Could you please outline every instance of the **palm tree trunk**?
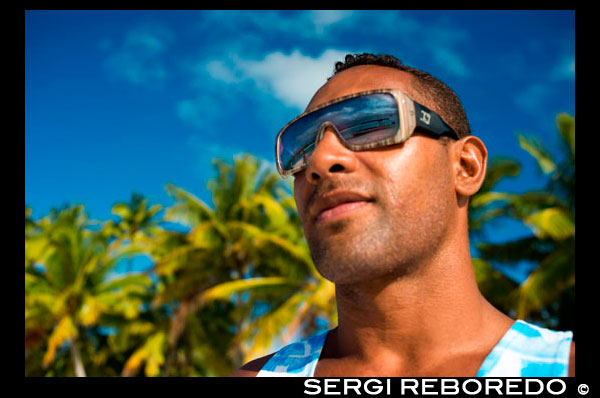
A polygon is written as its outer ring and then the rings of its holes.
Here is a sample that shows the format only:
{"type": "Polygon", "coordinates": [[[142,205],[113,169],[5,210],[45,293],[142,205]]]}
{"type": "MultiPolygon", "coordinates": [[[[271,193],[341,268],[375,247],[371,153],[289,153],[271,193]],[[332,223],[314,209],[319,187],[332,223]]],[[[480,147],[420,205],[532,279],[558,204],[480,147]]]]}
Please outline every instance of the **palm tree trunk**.
{"type": "Polygon", "coordinates": [[[168,377],[170,373],[170,370],[176,359],[177,353],[177,342],[175,342],[175,344],[170,350],[162,376],[164,377],[168,377]]]}
{"type": "Polygon", "coordinates": [[[72,358],[73,360],[75,376],[78,377],[86,377],[86,373],[82,362],[79,350],[76,344],[76,341],[73,341],[70,347],[72,358]]]}

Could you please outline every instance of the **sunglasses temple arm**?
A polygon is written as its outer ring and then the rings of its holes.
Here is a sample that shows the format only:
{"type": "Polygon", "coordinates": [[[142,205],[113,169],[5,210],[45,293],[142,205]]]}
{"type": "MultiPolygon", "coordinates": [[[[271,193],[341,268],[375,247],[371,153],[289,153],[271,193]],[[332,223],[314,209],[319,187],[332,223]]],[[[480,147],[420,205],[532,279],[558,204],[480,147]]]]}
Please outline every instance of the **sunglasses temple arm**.
{"type": "Polygon", "coordinates": [[[426,107],[415,102],[414,101],[416,125],[416,129],[423,130],[439,138],[444,135],[447,135],[457,140],[460,138],[437,114],[426,107]]]}

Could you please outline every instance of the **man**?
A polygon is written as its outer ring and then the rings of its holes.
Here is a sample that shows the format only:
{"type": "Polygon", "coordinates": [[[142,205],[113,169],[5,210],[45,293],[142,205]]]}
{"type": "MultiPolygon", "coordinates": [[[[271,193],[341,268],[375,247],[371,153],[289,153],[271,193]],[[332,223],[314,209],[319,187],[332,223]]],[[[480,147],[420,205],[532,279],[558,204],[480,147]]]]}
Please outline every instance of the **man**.
{"type": "Polygon", "coordinates": [[[394,56],[346,55],[346,63],[336,63],[336,72],[315,94],[303,115],[288,124],[277,136],[277,164],[281,175],[294,175],[294,193],[300,218],[318,271],[335,284],[338,309],[338,327],[328,332],[285,347],[278,352],[249,362],[231,376],[378,377],[401,376],[425,377],[518,376],[574,376],[574,345],[571,332],[555,332],[512,319],[493,307],[478,291],[469,250],[467,209],[469,197],[477,192],[485,178],[487,151],[481,140],[470,134],[468,122],[458,99],[448,87],[426,73],[403,65],[394,56]]]}

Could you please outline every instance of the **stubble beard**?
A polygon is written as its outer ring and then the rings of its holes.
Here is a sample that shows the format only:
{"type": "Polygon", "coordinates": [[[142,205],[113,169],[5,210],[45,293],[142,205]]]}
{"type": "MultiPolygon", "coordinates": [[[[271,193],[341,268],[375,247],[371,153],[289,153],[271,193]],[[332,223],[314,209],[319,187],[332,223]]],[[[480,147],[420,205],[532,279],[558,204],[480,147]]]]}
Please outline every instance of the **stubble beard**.
{"type": "Polygon", "coordinates": [[[436,251],[441,242],[446,230],[446,225],[440,217],[444,210],[436,206],[430,207],[424,215],[409,214],[401,209],[391,212],[373,202],[372,216],[365,219],[345,219],[330,223],[319,232],[306,234],[312,257],[318,271],[325,278],[338,285],[350,285],[382,278],[396,279],[410,276],[420,271],[427,257],[436,251]]]}
{"type": "Polygon", "coordinates": [[[323,277],[338,285],[347,285],[396,274],[400,276],[408,274],[414,271],[410,262],[405,260],[406,255],[403,245],[395,244],[399,237],[387,220],[379,216],[359,225],[355,225],[358,220],[340,220],[328,225],[327,237],[308,237],[307,239],[316,268],[323,277]]]}

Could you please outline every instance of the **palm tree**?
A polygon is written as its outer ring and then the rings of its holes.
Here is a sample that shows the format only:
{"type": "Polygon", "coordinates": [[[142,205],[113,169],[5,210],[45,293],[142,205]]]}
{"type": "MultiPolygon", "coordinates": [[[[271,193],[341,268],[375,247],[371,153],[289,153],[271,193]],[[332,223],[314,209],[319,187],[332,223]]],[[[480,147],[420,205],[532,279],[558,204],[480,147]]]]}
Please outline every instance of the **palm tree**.
{"type": "MultiPolygon", "coordinates": [[[[469,232],[471,241],[476,242],[486,238],[486,228],[494,219],[503,215],[504,210],[497,206],[492,206],[485,198],[492,193],[497,184],[506,177],[513,177],[519,174],[521,167],[519,163],[511,159],[503,157],[499,157],[491,160],[487,168],[486,178],[481,188],[469,201],[469,232]]],[[[517,288],[518,284],[494,268],[488,258],[479,258],[475,257],[472,261],[476,279],[479,288],[483,295],[496,307],[508,314],[512,307],[512,302],[509,298],[511,293],[517,288]]]]}
{"type": "Polygon", "coordinates": [[[508,263],[508,264],[523,260],[531,261],[539,264],[526,280],[512,291],[505,302],[511,307],[516,317],[534,319],[550,327],[574,330],[574,317],[568,310],[574,303],[575,263],[574,259],[575,229],[575,119],[568,115],[560,114],[557,118],[557,125],[563,148],[563,159],[559,163],[536,138],[518,134],[520,146],[534,158],[539,169],[547,179],[544,191],[529,191],[522,194],[514,194],[503,192],[484,191],[474,198],[471,204],[482,214],[492,215],[488,219],[501,216],[507,216],[521,221],[532,230],[532,235],[502,244],[479,243],[478,247],[484,260],[508,263]]]}
{"type": "MultiPolygon", "coordinates": [[[[128,248],[113,247],[109,250],[110,233],[104,228],[90,228],[94,223],[89,221],[82,205],[51,211],[50,215],[36,222],[30,219],[26,207],[25,274],[25,318],[26,364],[31,351],[45,347],[45,352],[41,364],[43,369],[47,369],[63,351],[61,347],[68,346],[73,364],[73,375],[86,376],[85,363],[92,360],[82,356],[82,346],[87,351],[94,351],[89,336],[96,327],[104,325],[105,318],[113,317],[132,320],[138,316],[142,300],[139,296],[144,294],[152,281],[145,275],[130,275],[108,279],[107,277],[121,257],[128,254],[128,248]]],[[[44,372],[33,368],[32,372],[44,372]]]]}
{"type": "Polygon", "coordinates": [[[115,204],[112,209],[112,213],[119,217],[118,222],[110,221],[106,225],[116,229],[116,235],[122,238],[128,239],[133,243],[141,239],[145,236],[149,236],[160,233],[161,230],[155,217],[162,207],[159,203],[148,208],[148,200],[141,194],[133,193],[129,202],[120,202],[115,204]]]}
{"type": "MultiPolygon", "coordinates": [[[[139,194],[133,193],[129,202],[120,202],[115,204],[112,209],[112,213],[120,218],[116,221],[111,220],[106,223],[105,228],[117,237],[111,244],[113,246],[120,246],[127,244],[145,251],[149,249],[148,245],[151,243],[148,239],[152,236],[162,233],[159,224],[155,217],[161,211],[162,206],[158,204],[148,207],[148,200],[139,194]]],[[[129,269],[131,272],[132,266],[132,260],[130,257],[129,262],[129,269]]]]}
{"type": "Polygon", "coordinates": [[[330,320],[334,313],[333,290],[332,285],[318,277],[305,242],[289,186],[285,186],[275,171],[251,156],[235,157],[233,165],[216,160],[217,177],[208,184],[212,194],[213,208],[183,189],[168,184],[167,190],[175,199],[176,203],[165,211],[165,220],[180,223],[188,227],[190,232],[165,231],[156,238],[152,256],[156,262],[155,270],[161,281],[158,295],[154,301],[155,306],[171,305],[174,313],[170,329],[163,343],[169,347],[164,374],[176,374],[178,358],[187,358],[182,362],[189,364],[193,357],[211,358],[204,362],[204,374],[228,374],[251,354],[268,348],[276,337],[290,335],[315,319],[318,313],[330,320]],[[206,315],[217,313],[223,323],[219,333],[208,333],[207,329],[213,327],[206,322],[206,315]],[[181,336],[185,341],[178,347],[181,336]],[[197,343],[190,348],[191,340],[197,343]]]}

